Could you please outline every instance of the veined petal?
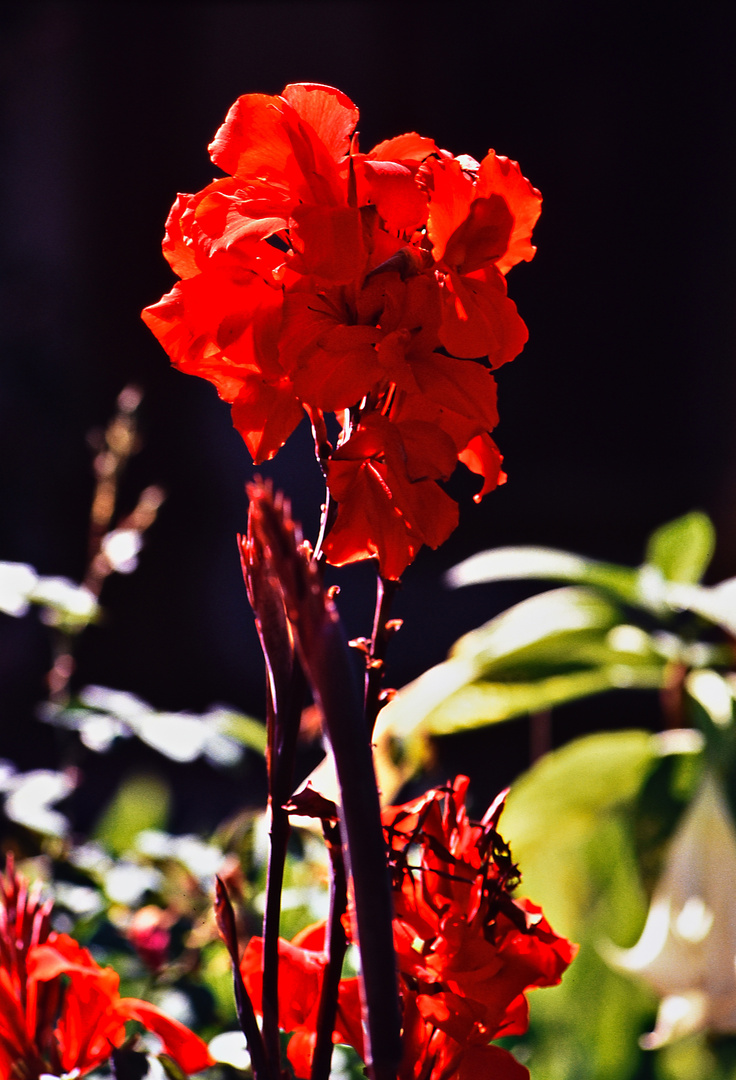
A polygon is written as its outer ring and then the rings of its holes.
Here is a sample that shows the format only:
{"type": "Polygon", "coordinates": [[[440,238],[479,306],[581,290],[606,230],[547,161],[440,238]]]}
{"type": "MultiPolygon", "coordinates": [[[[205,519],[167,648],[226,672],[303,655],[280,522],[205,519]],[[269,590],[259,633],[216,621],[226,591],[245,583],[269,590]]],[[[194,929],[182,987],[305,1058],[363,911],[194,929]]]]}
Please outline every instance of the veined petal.
{"type": "Polygon", "coordinates": [[[310,126],[319,138],[328,152],[336,161],[347,155],[350,147],[350,141],[359,119],[359,110],[346,94],[330,86],[314,83],[288,84],[281,95],[310,126]]]}

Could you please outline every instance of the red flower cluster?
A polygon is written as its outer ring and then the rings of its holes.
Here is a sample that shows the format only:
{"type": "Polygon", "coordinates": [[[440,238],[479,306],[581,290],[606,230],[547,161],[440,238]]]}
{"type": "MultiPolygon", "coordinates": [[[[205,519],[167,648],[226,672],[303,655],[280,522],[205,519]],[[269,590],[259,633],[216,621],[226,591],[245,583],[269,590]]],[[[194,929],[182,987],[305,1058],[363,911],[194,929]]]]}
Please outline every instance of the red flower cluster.
{"type": "Polygon", "coordinates": [[[40,903],[37,890],[29,890],[26,881],[14,872],[10,859],[5,879],[0,878],[0,1080],[37,1080],[46,1073],[83,1075],[109,1059],[111,1052],[125,1040],[125,1021],[134,1019],[161,1038],[166,1053],[187,1073],[194,1073],[213,1063],[206,1046],[194,1033],[144,1000],[119,997],[119,978],[112,968],[100,968],[89,953],[66,934],[50,931],[51,902],[40,903]]]}
{"type": "Polygon", "coordinates": [[[451,787],[432,790],[415,802],[383,811],[395,887],[394,935],[404,1006],[404,1058],[400,1072],[401,1080],[442,1080],[450,1076],[466,1080],[478,1075],[491,1075],[499,1080],[524,1080],[529,1074],[504,1049],[488,1045],[491,1039],[525,1032],[528,1024],[527,989],[556,985],[578,949],[552,931],[539,908],[525,900],[514,900],[510,893],[520,880],[508,848],[496,829],[506,793],[497,798],[478,825],[470,822],[464,805],[469,779],[460,775],[451,787]]]}
{"type": "Polygon", "coordinates": [[[481,163],[440,150],[432,140],[412,133],[384,141],[365,154],[357,149],[358,108],[340,91],[315,84],[292,84],[279,96],[245,95],[234,104],[210,147],[212,161],[228,174],[195,195],[179,195],[168,218],[163,253],[182,281],[142,316],[179,369],[209,379],[232,408],[233,421],[257,463],[273,457],[307,411],[314,429],[330,494],[339,509],[323,548],[335,565],[378,556],[384,577],[397,578],[424,543],[436,548],[457,524],[457,506],[437,483],[448,478],[459,460],[484,478],[479,498],[504,480],[499,453],[489,434],[497,422],[495,382],[489,370],[516,357],[527,339],[526,329],[506,291],[505,273],[519,261],[532,259],[531,233],[540,211],[541,197],[513,162],[490,151],[481,163]],[[340,430],[335,449],[330,445],[324,414],[336,414],[340,430]]]}
{"type": "MultiPolygon", "coordinates": [[[[394,885],[395,916],[393,925],[403,1011],[403,1056],[398,1080],[472,1080],[480,1074],[498,1080],[528,1080],[528,1071],[503,1049],[489,1044],[494,1038],[524,1033],[529,1022],[525,990],[558,984],[577,947],[554,933],[536,905],[510,896],[520,878],[496,826],[505,800],[499,796],[479,824],[470,823],[464,804],[469,779],[459,776],[451,787],[435,789],[410,804],[385,809],[383,818],[394,885]]],[[[320,991],[325,965],[323,924],[305,930],[292,942],[280,941],[279,996],[280,1024],[284,1030],[295,1032],[287,1050],[298,1077],[309,1077],[320,991]]],[[[361,1013],[356,979],[341,981],[338,1014],[333,1039],[353,1046],[362,1055],[361,1013]]],[[[240,966],[255,1008],[261,1010],[262,941],[252,938],[240,966]]]]}

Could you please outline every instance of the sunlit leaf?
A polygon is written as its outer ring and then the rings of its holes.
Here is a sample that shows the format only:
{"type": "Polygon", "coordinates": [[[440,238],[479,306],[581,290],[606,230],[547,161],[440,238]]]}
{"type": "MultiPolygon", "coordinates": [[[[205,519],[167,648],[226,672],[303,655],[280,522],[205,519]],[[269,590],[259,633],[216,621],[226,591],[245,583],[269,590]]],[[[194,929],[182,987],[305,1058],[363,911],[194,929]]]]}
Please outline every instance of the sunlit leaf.
{"type": "Polygon", "coordinates": [[[568,586],[529,598],[461,638],[451,650],[450,657],[402,689],[380,713],[376,728],[376,764],[386,799],[424,762],[426,736],[441,735],[500,722],[614,688],[661,688],[667,679],[668,659],[655,639],[640,628],[622,622],[619,607],[594,590],[568,586]]]}
{"type": "Polygon", "coordinates": [[[634,799],[657,752],[657,744],[648,733],[640,731],[598,733],[578,739],[544,757],[513,785],[504,812],[502,830],[523,870],[524,892],[545,906],[545,911],[557,931],[569,936],[577,932],[592,895],[585,846],[595,833],[602,815],[634,799]]]}
{"type": "Polygon", "coordinates": [[[713,525],[707,515],[698,511],[694,511],[658,528],[649,539],[646,554],[646,562],[657,568],[668,581],[692,584],[699,582],[712,557],[715,546],[715,533],[713,525]]]}
{"type": "Polygon", "coordinates": [[[566,582],[599,587],[624,602],[635,603],[637,593],[637,574],[635,569],[607,563],[551,548],[531,546],[497,548],[476,554],[451,569],[445,579],[453,587],[504,580],[534,579],[566,582]]]}
{"type": "Polygon", "coordinates": [[[445,700],[424,718],[426,732],[435,735],[446,734],[499,722],[551,708],[557,705],[611,689],[619,687],[652,689],[661,687],[664,679],[664,666],[627,666],[620,664],[556,675],[530,682],[503,682],[479,681],[464,687],[445,700]]]}
{"type": "Polygon", "coordinates": [[[593,590],[571,586],[549,591],[529,598],[502,613],[483,626],[461,637],[451,650],[450,657],[472,661],[479,673],[491,671],[496,663],[556,635],[596,629],[609,629],[620,621],[620,612],[617,606],[593,590]]]}
{"type": "Polygon", "coordinates": [[[521,892],[540,904],[554,929],[580,943],[581,951],[559,987],[531,996],[531,1031],[524,1041],[531,1053],[528,1063],[535,1080],[628,1080],[636,1074],[641,1056],[636,1040],[652,1019],[655,999],[605,964],[597,948],[604,939],[632,945],[641,929],[646,911],[645,896],[639,884],[630,831],[631,808],[644,780],[661,751],[662,741],[640,730],[589,735],[547,755],[513,785],[500,826],[522,871],[521,892]]]}

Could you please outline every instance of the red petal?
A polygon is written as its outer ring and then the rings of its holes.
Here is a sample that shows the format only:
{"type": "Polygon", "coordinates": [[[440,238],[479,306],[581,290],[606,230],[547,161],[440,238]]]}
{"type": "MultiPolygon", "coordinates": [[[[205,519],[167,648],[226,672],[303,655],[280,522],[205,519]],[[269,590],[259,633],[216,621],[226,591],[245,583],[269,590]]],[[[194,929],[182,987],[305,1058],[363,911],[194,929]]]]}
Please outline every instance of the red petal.
{"type": "Polygon", "coordinates": [[[477,1080],[482,1077],[491,1077],[495,1080],[529,1080],[530,1076],[529,1071],[522,1065],[507,1051],[498,1046],[471,1046],[464,1048],[458,1061],[457,1070],[454,1074],[455,1080],[477,1080]]]}
{"type": "Polygon", "coordinates": [[[452,270],[465,274],[483,268],[503,255],[507,248],[513,222],[513,218],[504,199],[498,195],[493,195],[488,198],[475,198],[469,209],[468,215],[448,239],[443,257],[444,264],[452,270]]]}
{"type": "Polygon", "coordinates": [[[122,998],[119,1004],[119,1013],[127,1018],[137,1020],[162,1040],[165,1052],[188,1074],[195,1073],[214,1063],[204,1042],[194,1033],[182,1024],[167,1016],[151,1003],[136,998],[122,998]]]}
{"type": "Polygon", "coordinates": [[[478,194],[485,196],[495,192],[504,198],[514,219],[514,223],[506,253],[497,263],[498,269],[504,274],[519,261],[528,261],[534,256],[536,249],[530,242],[531,233],[540,215],[542,199],[541,194],[522,174],[518,163],[495,153],[492,149],[481,163],[478,178],[478,194]]]}
{"type": "Polygon", "coordinates": [[[410,168],[398,162],[364,160],[358,170],[358,198],[361,205],[374,203],[389,232],[411,234],[426,222],[428,207],[428,198],[426,192],[419,188],[415,179],[416,168],[410,168]]]}
{"type": "Polygon", "coordinates": [[[346,284],[356,280],[361,284],[367,257],[363,244],[362,222],[358,210],[347,207],[316,206],[302,205],[294,209],[292,217],[291,239],[295,254],[290,265],[300,273],[315,275],[327,279],[331,285],[346,284]]]}
{"type": "Polygon", "coordinates": [[[329,153],[337,160],[348,154],[351,137],[357,125],[359,117],[359,110],[345,94],[333,87],[314,83],[287,84],[281,95],[310,126],[320,139],[329,153]]]}
{"type": "Polygon", "coordinates": [[[209,147],[211,160],[227,173],[246,179],[255,176],[268,183],[283,187],[287,186],[294,169],[292,147],[284,121],[284,102],[281,97],[258,94],[240,96],[231,108],[209,147]]]}
{"type": "Polygon", "coordinates": [[[420,163],[433,154],[439,154],[439,149],[433,140],[411,132],[379,143],[365,156],[370,159],[384,161],[411,161],[420,163]]]}
{"type": "Polygon", "coordinates": [[[454,232],[467,218],[471,204],[476,197],[475,185],[464,173],[459,163],[455,160],[434,160],[426,164],[431,168],[430,181],[431,186],[427,230],[433,248],[432,253],[437,263],[443,259],[446,246],[454,232]]]}
{"type": "Polygon", "coordinates": [[[267,382],[257,374],[243,376],[241,389],[232,406],[233,425],[243,438],[256,465],[274,457],[300,422],[304,414],[301,404],[294,394],[293,386],[287,378],[275,384],[267,382]]]}
{"type": "Polygon", "coordinates": [[[494,441],[487,433],[482,433],[471,440],[465,448],[458,456],[459,460],[471,471],[483,477],[484,481],[482,488],[474,497],[474,501],[479,503],[486,494],[505,482],[507,478],[501,467],[504,459],[494,441]]]}
{"type": "Polygon", "coordinates": [[[513,303],[506,294],[504,278],[491,266],[472,277],[451,274],[443,294],[443,321],[440,333],[441,342],[453,356],[464,358],[488,357],[493,368],[515,359],[528,339],[528,332],[513,303]]]}
{"type": "Polygon", "coordinates": [[[373,326],[348,325],[348,313],[331,302],[331,296],[295,292],[286,294],[284,305],[284,318],[279,347],[281,361],[292,376],[296,393],[302,401],[329,412],[352,406],[362,398],[383,374],[374,346],[384,334],[373,326]]]}

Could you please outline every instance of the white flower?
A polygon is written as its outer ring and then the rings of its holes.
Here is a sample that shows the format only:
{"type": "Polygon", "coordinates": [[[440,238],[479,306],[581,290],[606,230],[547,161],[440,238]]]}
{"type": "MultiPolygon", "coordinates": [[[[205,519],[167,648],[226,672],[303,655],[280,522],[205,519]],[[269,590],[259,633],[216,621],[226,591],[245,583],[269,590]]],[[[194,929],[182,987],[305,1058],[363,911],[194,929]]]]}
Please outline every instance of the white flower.
{"type": "Polygon", "coordinates": [[[718,780],[708,771],[673,836],[661,879],[654,893],[644,930],[637,944],[627,951],[609,947],[605,954],[614,966],[640,976],[662,998],[654,1031],[642,1038],[642,1046],[651,1050],[697,1030],[736,1034],[736,828],[718,780]]]}

